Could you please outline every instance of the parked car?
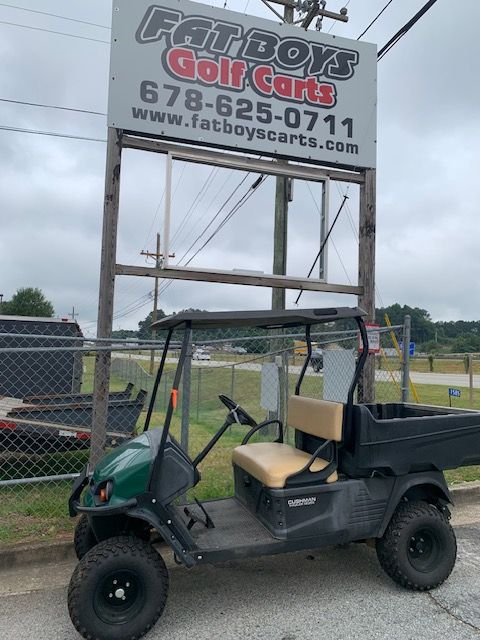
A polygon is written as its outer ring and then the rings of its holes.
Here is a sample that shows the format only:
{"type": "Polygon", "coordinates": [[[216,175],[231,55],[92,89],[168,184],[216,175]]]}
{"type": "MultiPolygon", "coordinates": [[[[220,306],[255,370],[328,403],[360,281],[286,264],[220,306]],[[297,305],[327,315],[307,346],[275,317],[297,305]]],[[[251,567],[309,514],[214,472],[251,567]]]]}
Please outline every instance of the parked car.
{"type": "Polygon", "coordinates": [[[192,359],[195,360],[210,361],[211,357],[209,353],[201,349],[197,349],[193,354],[192,359]]]}
{"type": "Polygon", "coordinates": [[[312,352],[311,361],[311,365],[314,371],[317,372],[321,371],[323,368],[323,351],[320,349],[314,349],[312,352]]]}
{"type": "Polygon", "coordinates": [[[233,347],[232,350],[232,352],[236,354],[243,355],[247,354],[247,350],[245,348],[241,347],[233,347]]]}

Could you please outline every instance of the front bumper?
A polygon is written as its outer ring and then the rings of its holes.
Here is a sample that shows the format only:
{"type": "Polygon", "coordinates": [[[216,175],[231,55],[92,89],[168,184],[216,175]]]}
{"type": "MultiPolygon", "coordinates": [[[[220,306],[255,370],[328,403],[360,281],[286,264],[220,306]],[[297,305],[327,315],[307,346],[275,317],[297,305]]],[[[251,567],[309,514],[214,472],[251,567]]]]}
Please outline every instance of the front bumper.
{"type": "Polygon", "coordinates": [[[80,504],[79,499],[81,494],[83,490],[87,485],[89,481],[88,472],[88,468],[86,465],[79,476],[74,482],[72,488],[72,492],[70,496],[68,504],[69,506],[69,516],[74,517],[79,513],[80,509],[80,504]]]}

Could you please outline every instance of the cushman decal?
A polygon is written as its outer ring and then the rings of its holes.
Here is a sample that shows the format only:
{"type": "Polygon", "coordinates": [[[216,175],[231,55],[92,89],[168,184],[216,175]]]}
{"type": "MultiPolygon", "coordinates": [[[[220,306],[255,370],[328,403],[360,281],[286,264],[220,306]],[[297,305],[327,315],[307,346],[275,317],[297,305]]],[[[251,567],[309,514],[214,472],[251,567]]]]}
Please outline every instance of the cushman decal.
{"type": "Polygon", "coordinates": [[[290,499],[287,501],[289,508],[307,506],[311,506],[315,504],[317,500],[317,497],[308,497],[304,498],[290,499]]]}

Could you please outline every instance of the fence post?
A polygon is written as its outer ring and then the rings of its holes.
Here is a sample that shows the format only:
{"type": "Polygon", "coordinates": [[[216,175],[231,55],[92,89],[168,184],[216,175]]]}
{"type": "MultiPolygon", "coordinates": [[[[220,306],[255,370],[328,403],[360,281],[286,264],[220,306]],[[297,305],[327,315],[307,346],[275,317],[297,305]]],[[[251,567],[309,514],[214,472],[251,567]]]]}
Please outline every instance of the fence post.
{"type": "Polygon", "coordinates": [[[468,362],[469,384],[469,405],[472,409],[474,404],[473,397],[473,355],[469,353],[468,358],[468,362]]]}
{"type": "Polygon", "coordinates": [[[402,402],[406,404],[409,400],[409,388],[410,366],[410,352],[411,330],[411,319],[410,315],[406,315],[404,319],[403,334],[402,364],[402,402]]]}
{"type": "Polygon", "coordinates": [[[235,366],[233,363],[232,367],[231,378],[231,387],[230,396],[233,400],[234,399],[235,391],[235,366]]]}
{"type": "Polygon", "coordinates": [[[201,396],[201,380],[202,368],[198,366],[197,372],[198,370],[197,381],[197,397],[196,418],[197,423],[199,420],[199,411],[201,396]]]}

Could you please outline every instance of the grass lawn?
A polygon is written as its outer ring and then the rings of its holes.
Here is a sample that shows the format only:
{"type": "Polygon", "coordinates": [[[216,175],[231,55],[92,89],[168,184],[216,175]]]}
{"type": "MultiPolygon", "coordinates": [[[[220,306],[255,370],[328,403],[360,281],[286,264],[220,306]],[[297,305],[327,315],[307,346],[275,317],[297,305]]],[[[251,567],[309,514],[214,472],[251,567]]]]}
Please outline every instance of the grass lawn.
{"type": "MultiPolygon", "coordinates": [[[[67,516],[67,501],[70,489],[70,482],[61,482],[4,488],[0,490],[0,544],[52,538],[64,535],[70,536],[75,522],[67,516]]],[[[266,412],[260,408],[260,371],[234,370],[222,367],[215,369],[192,370],[189,441],[189,452],[192,457],[202,449],[222,424],[227,411],[218,398],[219,392],[231,396],[259,421],[264,419],[266,412]]],[[[240,443],[246,432],[247,427],[233,426],[223,437],[200,466],[202,481],[191,494],[202,500],[231,494],[233,490],[231,463],[232,449],[240,443]]],[[[11,474],[7,477],[27,477],[34,471],[39,475],[43,472],[47,475],[58,472],[57,467],[61,468],[63,473],[78,471],[78,465],[85,460],[70,454],[55,454],[59,458],[51,457],[47,461],[40,456],[31,457],[28,462],[17,460],[18,468],[24,468],[23,475],[11,474]]],[[[448,387],[435,385],[416,385],[422,404],[448,405],[448,387]]],[[[480,467],[466,467],[446,472],[448,483],[455,483],[480,479],[480,467]]],[[[385,381],[376,383],[377,402],[396,402],[399,397],[399,389],[394,383],[385,381]]],[[[169,397],[169,387],[162,384],[152,420],[152,427],[162,427],[165,407],[169,397]]],[[[320,375],[306,377],[301,391],[307,396],[322,397],[323,379],[320,375]]],[[[94,358],[89,356],[84,359],[85,370],[83,392],[92,390],[94,358]]],[[[180,402],[172,423],[172,433],[180,440],[182,392],[180,402]]],[[[454,406],[469,408],[468,389],[463,389],[461,398],[454,398],[454,406]]],[[[112,377],[111,390],[125,389],[126,379],[112,377]]],[[[4,457],[0,461],[0,478],[6,478],[6,463],[4,457]]],[[[474,408],[480,409],[480,390],[474,390],[474,408]]],[[[154,380],[144,372],[147,377],[140,379],[150,389],[154,380]]],[[[290,390],[292,394],[297,375],[292,373],[289,377],[290,390]]],[[[138,429],[143,423],[145,415],[144,411],[138,423],[138,429]]]]}

